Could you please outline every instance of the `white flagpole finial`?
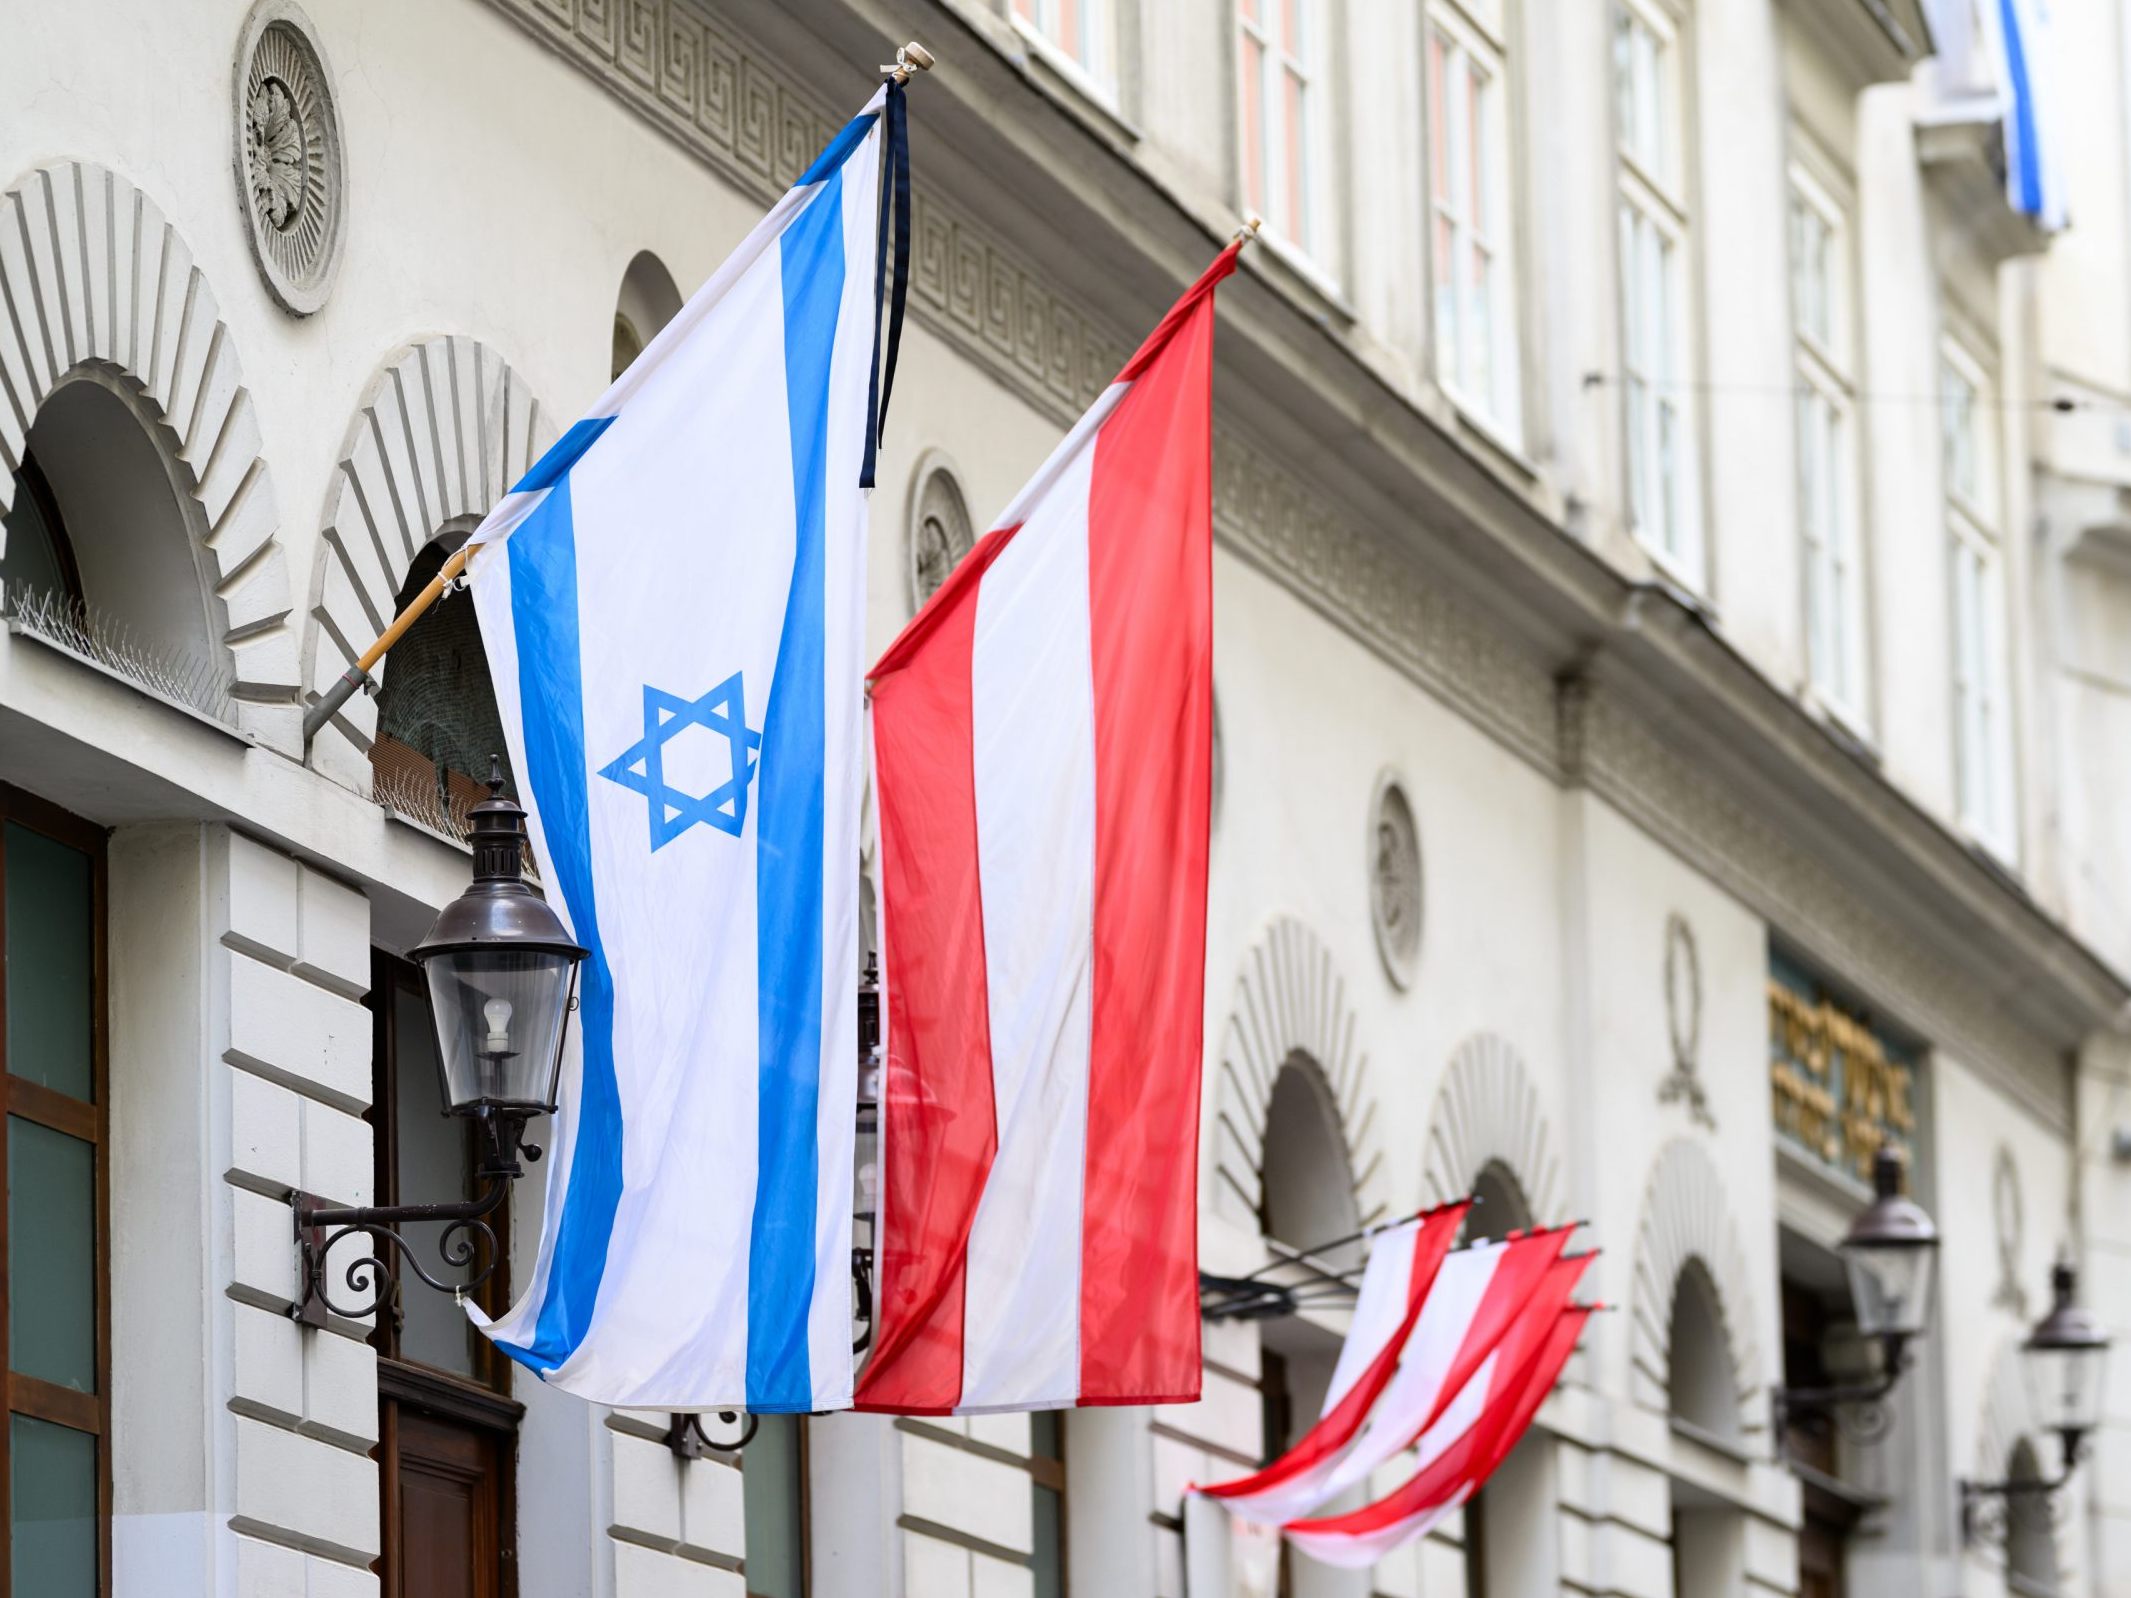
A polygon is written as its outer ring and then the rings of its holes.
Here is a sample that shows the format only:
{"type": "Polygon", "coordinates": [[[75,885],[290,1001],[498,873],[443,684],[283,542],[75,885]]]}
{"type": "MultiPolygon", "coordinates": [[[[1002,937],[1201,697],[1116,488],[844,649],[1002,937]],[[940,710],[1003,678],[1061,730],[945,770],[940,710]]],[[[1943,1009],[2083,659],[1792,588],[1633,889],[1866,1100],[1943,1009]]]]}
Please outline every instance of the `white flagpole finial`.
{"type": "Polygon", "coordinates": [[[891,64],[884,64],[879,69],[882,73],[892,76],[898,84],[906,84],[916,72],[928,70],[935,65],[935,58],[923,45],[913,40],[898,49],[896,61],[891,64]]]}

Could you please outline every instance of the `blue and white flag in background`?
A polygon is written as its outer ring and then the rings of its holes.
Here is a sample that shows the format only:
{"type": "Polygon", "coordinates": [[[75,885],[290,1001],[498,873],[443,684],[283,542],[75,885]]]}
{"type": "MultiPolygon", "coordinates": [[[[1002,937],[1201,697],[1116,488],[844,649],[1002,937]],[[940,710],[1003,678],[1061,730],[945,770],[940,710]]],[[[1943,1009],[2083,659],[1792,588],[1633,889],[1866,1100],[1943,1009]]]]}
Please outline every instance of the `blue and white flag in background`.
{"type": "Polygon", "coordinates": [[[486,1334],[557,1387],[619,1407],[799,1412],[848,1406],[852,1388],[850,1246],[854,1123],[865,500],[859,486],[869,424],[885,89],[852,121],[599,402],[530,471],[477,529],[469,576],[511,754],[549,899],[587,950],[552,1148],[544,1235],[523,1297],[486,1334]]]}

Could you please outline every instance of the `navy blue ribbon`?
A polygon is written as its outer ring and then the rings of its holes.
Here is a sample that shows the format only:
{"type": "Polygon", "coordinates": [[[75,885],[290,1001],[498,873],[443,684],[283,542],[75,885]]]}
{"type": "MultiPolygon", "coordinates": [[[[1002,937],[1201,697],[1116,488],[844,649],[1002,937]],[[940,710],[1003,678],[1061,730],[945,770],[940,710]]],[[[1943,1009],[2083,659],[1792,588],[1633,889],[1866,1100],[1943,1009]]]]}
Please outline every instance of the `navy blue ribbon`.
{"type": "Polygon", "coordinates": [[[869,387],[868,424],[860,487],[875,487],[877,452],[884,430],[898,357],[908,291],[911,195],[905,87],[892,79],[887,86],[884,113],[884,141],[876,254],[876,308],[869,387]],[[887,290],[886,359],[883,365],[881,292],[887,290]],[[887,271],[891,221],[894,245],[892,275],[887,271]]]}

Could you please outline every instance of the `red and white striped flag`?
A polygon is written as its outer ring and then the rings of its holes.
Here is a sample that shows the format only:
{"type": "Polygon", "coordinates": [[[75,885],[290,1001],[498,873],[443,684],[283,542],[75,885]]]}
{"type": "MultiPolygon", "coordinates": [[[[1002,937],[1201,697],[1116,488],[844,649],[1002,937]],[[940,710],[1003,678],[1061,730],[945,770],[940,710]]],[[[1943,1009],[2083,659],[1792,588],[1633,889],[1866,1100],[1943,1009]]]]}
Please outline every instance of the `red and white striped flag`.
{"type": "MultiPolygon", "coordinates": [[[[1366,1568],[1432,1529],[1477,1492],[1523,1436],[1574,1349],[1593,1306],[1566,1305],[1575,1275],[1552,1279],[1534,1300],[1533,1307],[1452,1407],[1420,1441],[1421,1466],[1407,1483],[1376,1502],[1337,1516],[1288,1523],[1282,1534],[1297,1548],[1319,1562],[1346,1568],[1366,1568]]],[[[1560,1261],[1555,1272],[1581,1267],[1582,1259],[1560,1261]]]]}
{"type": "Polygon", "coordinates": [[[1196,1207],[1211,749],[1211,367],[1214,287],[1235,269],[1232,245],[1191,288],[874,669],[872,703],[882,855],[888,1033],[883,1109],[877,1348],[856,1390],[858,1408],[916,1414],[1195,1400],[1201,1392],[1196,1207]]]}
{"type": "Polygon", "coordinates": [[[1389,1364],[1372,1402],[1351,1407],[1343,1403],[1283,1457],[1248,1479],[1201,1489],[1240,1518],[1273,1525],[1290,1520],[1347,1491],[1424,1435],[1522,1320],[1559,1261],[1573,1226],[1562,1226],[1464,1248],[1448,1255],[1402,1334],[1370,1367],[1389,1364]]]}

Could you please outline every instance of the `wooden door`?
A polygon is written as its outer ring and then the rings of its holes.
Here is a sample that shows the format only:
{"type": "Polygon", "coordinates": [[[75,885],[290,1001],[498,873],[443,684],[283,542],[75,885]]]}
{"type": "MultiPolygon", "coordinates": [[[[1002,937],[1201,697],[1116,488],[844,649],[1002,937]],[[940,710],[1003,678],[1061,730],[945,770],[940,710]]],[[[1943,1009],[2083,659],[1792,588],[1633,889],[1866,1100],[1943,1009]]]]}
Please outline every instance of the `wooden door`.
{"type": "Polygon", "coordinates": [[[401,1598],[503,1598],[501,1535],[504,1522],[503,1479],[497,1434],[393,1403],[388,1405],[386,1446],[392,1467],[387,1477],[396,1495],[389,1518],[394,1524],[384,1590],[401,1598]]]}

